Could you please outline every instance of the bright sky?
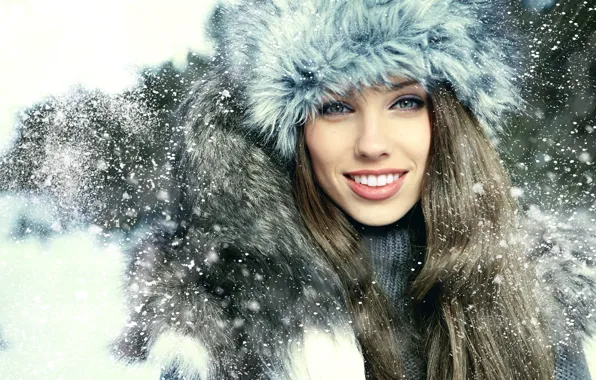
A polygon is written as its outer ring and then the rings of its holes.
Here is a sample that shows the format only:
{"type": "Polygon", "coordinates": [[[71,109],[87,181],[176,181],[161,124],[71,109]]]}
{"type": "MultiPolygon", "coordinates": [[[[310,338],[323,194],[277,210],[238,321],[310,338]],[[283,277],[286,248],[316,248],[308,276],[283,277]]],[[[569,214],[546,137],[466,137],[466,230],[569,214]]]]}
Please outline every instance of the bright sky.
{"type": "Polygon", "coordinates": [[[178,66],[184,66],[188,49],[205,53],[211,51],[211,46],[205,39],[204,22],[212,12],[217,0],[172,0],[168,1],[146,0],[1,0],[0,5],[0,50],[2,54],[0,61],[0,151],[5,150],[13,132],[15,111],[49,95],[63,92],[76,83],[98,88],[108,92],[118,92],[136,83],[135,68],[144,65],[155,65],[173,58],[178,66]]]}

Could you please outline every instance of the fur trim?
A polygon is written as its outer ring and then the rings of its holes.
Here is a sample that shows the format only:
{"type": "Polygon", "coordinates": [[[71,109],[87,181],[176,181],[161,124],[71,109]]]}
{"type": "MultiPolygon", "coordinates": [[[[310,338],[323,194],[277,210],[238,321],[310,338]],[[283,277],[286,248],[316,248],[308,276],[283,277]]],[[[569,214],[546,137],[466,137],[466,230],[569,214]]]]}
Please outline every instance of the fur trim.
{"type": "Polygon", "coordinates": [[[339,373],[364,367],[345,304],[345,296],[337,275],[313,248],[293,202],[290,175],[271,160],[236,128],[238,121],[237,114],[226,112],[230,99],[222,94],[216,81],[208,81],[196,98],[190,102],[183,150],[187,155],[179,167],[185,170],[179,176],[185,194],[181,200],[182,215],[175,224],[162,226],[143,239],[133,252],[127,273],[131,308],[130,324],[115,347],[116,356],[129,360],[145,359],[156,349],[164,334],[185,336],[206,349],[194,348],[197,365],[189,365],[188,358],[180,359],[186,369],[199,367],[204,358],[218,358],[209,360],[208,379],[254,378],[295,379],[287,374],[307,372],[315,378],[327,378],[321,371],[319,357],[308,349],[319,342],[343,347],[338,353],[327,358],[339,373]],[[307,348],[303,353],[298,349],[301,345],[307,348]],[[316,338],[308,334],[320,331],[316,338]]]}
{"type": "Polygon", "coordinates": [[[543,212],[536,206],[532,206],[527,213],[527,217],[523,224],[523,238],[528,244],[530,261],[534,263],[538,277],[542,280],[535,291],[546,315],[555,328],[555,333],[558,341],[571,334],[578,334],[588,336],[596,333],[596,237],[595,218],[580,214],[566,218],[543,212]]]}
{"type": "Polygon", "coordinates": [[[396,75],[417,80],[428,89],[440,82],[450,82],[462,103],[468,106],[482,122],[489,137],[495,139],[502,128],[502,114],[509,109],[517,109],[522,102],[515,86],[516,70],[512,65],[514,49],[505,35],[511,34],[503,16],[508,8],[500,1],[472,0],[365,0],[252,0],[222,9],[220,22],[212,34],[217,36],[216,64],[223,66],[229,81],[235,88],[246,112],[245,128],[258,133],[260,137],[273,144],[276,152],[285,160],[291,161],[295,154],[296,128],[315,112],[325,96],[331,93],[344,94],[356,87],[387,83],[396,75]]]}

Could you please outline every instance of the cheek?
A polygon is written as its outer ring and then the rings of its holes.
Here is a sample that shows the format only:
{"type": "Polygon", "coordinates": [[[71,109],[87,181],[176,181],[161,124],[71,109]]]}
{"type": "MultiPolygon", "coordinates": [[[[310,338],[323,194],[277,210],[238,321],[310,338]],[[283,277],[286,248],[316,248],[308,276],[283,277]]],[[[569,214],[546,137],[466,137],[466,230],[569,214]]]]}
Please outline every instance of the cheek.
{"type": "Polygon", "coordinates": [[[403,129],[402,132],[396,140],[402,150],[407,156],[412,161],[416,164],[417,168],[423,165],[422,170],[426,166],[426,162],[428,158],[431,142],[431,127],[429,121],[423,119],[409,125],[408,128],[403,129]]]}
{"type": "Polygon", "coordinates": [[[429,154],[432,136],[430,124],[420,131],[419,144],[417,145],[414,153],[420,163],[426,164],[429,154]]]}
{"type": "Polygon", "coordinates": [[[305,140],[310,156],[314,172],[317,178],[321,182],[323,182],[325,174],[329,172],[335,165],[337,158],[337,153],[334,148],[337,147],[330,138],[329,133],[325,133],[321,128],[314,125],[306,127],[305,134],[306,132],[305,140]]]}

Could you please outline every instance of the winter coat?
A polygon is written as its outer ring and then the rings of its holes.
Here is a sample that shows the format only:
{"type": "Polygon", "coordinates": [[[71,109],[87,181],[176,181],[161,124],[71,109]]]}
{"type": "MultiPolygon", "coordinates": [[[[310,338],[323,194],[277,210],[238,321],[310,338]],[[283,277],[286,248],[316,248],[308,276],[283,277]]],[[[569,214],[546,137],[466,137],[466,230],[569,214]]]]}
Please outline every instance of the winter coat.
{"type": "MultiPolygon", "coordinates": [[[[317,255],[298,213],[292,195],[290,172],[270,157],[266,149],[239,128],[239,120],[226,103],[232,101],[224,95],[212,77],[189,104],[193,120],[184,132],[184,175],[180,178],[184,191],[181,218],[170,227],[166,226],[144,239],[131,257],[128,280],[131,303],[131,322],[116,350],[127,359],[144,359],[150,355],[163,361],[164,368],[176,367],[184,379],[264,378],[283,379],[333,378],[364,379],[364,364],[345,304],[345,294],[332,268],[317,255]]],[[[595,232],[591,224],[582,224],[580,219],[564,220],[532,209],[519,232],[520,239],[526,242],[529,261],[537,263],[541,282],[535,292],[550,319],[557,324],[558,340],[564,341],[575,336],[586,336],[594,327],[592,315],[596,300],[595,232]]]]}

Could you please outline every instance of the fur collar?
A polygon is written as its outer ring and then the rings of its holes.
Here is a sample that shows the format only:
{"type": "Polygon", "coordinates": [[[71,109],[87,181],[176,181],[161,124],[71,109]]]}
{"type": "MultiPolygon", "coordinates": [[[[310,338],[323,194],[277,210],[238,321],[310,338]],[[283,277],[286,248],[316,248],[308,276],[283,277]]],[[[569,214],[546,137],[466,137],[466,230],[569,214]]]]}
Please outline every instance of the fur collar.
{"type": "MultiPolygon", "coordinates": [[[[127,360],[144,359],[151,356],[176,369],[188,379],[270,378],[275,379],[364,379],[364,366],[361,353],[344,304],[344,295],[338,279],[328,265],[316,255],[293,202],[290,173],[281,163],[271,159],[267,147],[240,127],[239,116],[232,112],[234,99],[225,90],[224,76],[216,72],[199,84],[201,91],[184,106],[188,117],[185,124],[179,178],[184,191],[180,206],[183,214],[176,223],[162,226],[143,238],[132,253],[128,273],[128,290],[131,308],[130,324],[115,347],[116,354],[127,360]]],[[[529,259],[537,264],[544,283],[537,288],[544,309],[564,334],[593,332],[596,294],[596,238],[593,228],[576,218],[561,222],[559,218],[541,213],[532,207],[518,234],[527,243],[529,259]]]]}

